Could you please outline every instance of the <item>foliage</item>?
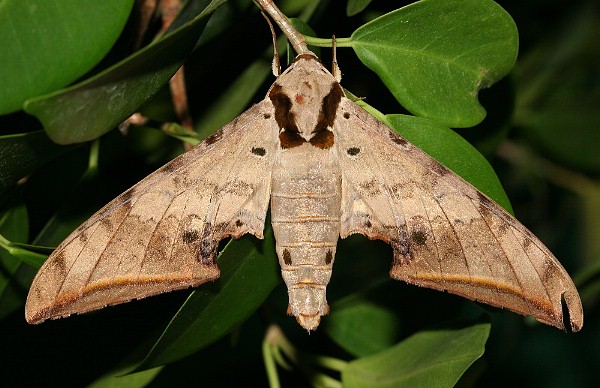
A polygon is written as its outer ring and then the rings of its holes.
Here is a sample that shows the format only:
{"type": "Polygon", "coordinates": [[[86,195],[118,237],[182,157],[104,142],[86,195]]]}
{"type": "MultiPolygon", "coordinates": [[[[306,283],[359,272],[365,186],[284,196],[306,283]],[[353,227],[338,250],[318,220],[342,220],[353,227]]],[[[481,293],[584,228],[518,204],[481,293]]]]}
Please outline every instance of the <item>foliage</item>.
{"type": "MultiPolygon", "coordinates": [[[[387,274],[392,250],[384,244],[353,236],[339,243],[336,265],[328,293],[331,311],[317,331],[308,335],[286,314],[287,296],[278,272],[271,233],[261,242],[249,236],[226,244],[219,257],[223,277],[194,291],[181,291],[36,326],[25,324],[22,307],[32,278],[44,255],[97,209],[141,178],[184,150],[180,139],[201,139],[242,112],[250,102],[260,100],[270,83],[271,40],[268,29],[252,1],[189,0],[168,30],[160,34],[154,21],[137,47],[129,38],[141,31],[132,2],[70,2],[62,13],[37,1],[37,14],[16,0],[8,0],[0,11],[0,31],[4,67],[0,68],[0,151],[0,319],[4,385],[128,386],[257,384],[362,386],[383,382],[416,386],[486,385],[591,386],[599,349],[600,246],[596,237],[600,213],[597,144],[600,117],[595,105],[599,91],[598,13],[594,5],[579,1],[553,1],[544,15],[540,1],[424,0],[401,9],[408,1],[391,2],[294,0],[280,1],[281,10],[306,22],[318,33],[306,38],[311,45],[330,46],[332,33],[338,36],[338,61],[344,74],[343,85],[350,92],[367,98],[360,101],[368,110],[509,209],[513,210],[557,255],[575,279],[582,296],[587,321],[582,332],[572,335],[456,297],[391,281],[387,274]],[[184,61],[194,133],[177,125],[167,82],[184,61]],[[138,110],[149,119],[144,125],[116,126],[138,110]],[[516,60],[517,32],[512,17],[519,28],[521,49],[516,69],[505,78],[516,60]]],[[[322,49],[320,56],[326,64],[330,50],[322,49]]]]}

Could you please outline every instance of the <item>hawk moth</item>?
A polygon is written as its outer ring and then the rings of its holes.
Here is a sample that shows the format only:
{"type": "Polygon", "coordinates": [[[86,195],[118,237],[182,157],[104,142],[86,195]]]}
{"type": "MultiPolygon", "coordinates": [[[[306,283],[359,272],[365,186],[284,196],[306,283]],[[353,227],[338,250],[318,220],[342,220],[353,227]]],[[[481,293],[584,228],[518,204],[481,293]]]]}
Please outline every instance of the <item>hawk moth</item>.
{"type": "Polygon", "coordinates": [[[55,250],[36,275],[26,302],[26,320],[32,324],[177,289],[196,286],[219,277],[216,257],[219,241],[227,237],[237,238],[248,232],[262,239],[266,215],[270,204],[276,249],[289,295],[289,311],[306,330],[315,330],[328,310],[326,291],[335,258],[337,239],[356,233],[391,244],[394,255],[390,277],[418,285],[446,291],[537,318],[540,322],[563,328],[562,297],[566,302],[572,330],[577,332],[584,322],[579,294],[566,271],[548,249],[530,231],[488,197],[346,98],[338,79],[328,71],[311,51],[303,51],[275,81],[264,99],[192,149],[159,169],[105,206],[67,237],[55,250]]]}

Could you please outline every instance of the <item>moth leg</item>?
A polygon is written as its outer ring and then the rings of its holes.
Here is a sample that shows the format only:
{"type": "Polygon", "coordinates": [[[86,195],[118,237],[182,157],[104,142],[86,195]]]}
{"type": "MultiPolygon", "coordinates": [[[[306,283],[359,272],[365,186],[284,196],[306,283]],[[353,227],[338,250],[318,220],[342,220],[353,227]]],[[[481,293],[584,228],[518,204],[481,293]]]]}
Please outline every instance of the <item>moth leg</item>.
{"type": "Polygon", "coordinates": [[[334,35],[332,37],[332,74],[335,78],[338,83],[341,82],[341,71],[337,62],[337,55],[336,57],[337,48],[336,39],[334,35]]]}
{"type": "Polygon", "coordinates": [[[277,48],[276,36],[273,25],[267,15],[262,11],[261,12],[262,16],[264,17],[268,24],[271,32],[272,37],[273,51],[272,72],[276,78],[281,74],[280,60],[278,55],[277,48]]]}

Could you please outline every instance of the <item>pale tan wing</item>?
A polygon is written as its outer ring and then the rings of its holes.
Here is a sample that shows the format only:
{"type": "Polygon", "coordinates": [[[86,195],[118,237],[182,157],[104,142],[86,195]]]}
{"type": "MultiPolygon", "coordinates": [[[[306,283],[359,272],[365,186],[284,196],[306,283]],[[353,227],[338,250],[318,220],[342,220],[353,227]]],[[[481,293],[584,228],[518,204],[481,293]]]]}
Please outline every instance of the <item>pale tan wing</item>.
{"type": "Polygon", "coordinates": [[[388,242],[394,249],[394,262],[391,272],[391,277],[411,283],[453,293],[526,315],[532,315],[540,321],[564,329],[561,299],[563,295],[569,312],[572,331],[578,331],[583,325],[583,311],[578,293],[568,274],[548,249],[529,231],[513,217],[474,187],[395,133],[348,99],[343,98],[334,124],[335,144],[338,151],[342,175],[342,205],[341,238],[356,232],[388,242]]]}
{"type": "Polygon", "coordinates": [[[104,207],[66,238],[49,257],[37,274],[30,289],[26,305],[26,320],[31,323],[39,323],[45,320],[88,311],[172,290],[195,286],[218,277],[220,273],[214,261],[219,241],[228,236],[238,237],[249,232],[261,239],[270,195],[270,179],[277,141],[278,131],[271,102],[264,100],[239,116],[232,122],[195,147],[147,177],[104,207]]]}

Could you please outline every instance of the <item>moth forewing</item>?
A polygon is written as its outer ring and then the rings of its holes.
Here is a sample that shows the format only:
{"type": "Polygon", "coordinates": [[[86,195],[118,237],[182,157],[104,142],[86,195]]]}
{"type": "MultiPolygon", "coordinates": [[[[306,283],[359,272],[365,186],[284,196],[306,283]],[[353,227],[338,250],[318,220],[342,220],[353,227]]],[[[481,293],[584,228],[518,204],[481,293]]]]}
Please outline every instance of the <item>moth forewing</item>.
{"type": "Polygon", "coordinates": [[[265,218],[269,202],[271,173],[275,155],[278,129],[273,120],[273,106],[266,100],[251,108],[203,142],[150,175],[100,210],[62,242],[46,261],[34,279],[26,303],[26,319],[31,323],[97,309],[102,307],[177,289],[198,285],[216,278],[219,274],[215,259],[218,242],[227,236],[238,237],[247,232],[262,238],[265,218]]]}
{"type": "Polygon", "coordinates": [[[564,294],[573,332],[583,325],[583,314],[577,290],[565,270],[544,245],[521,224],[482,193],[390,129],[344,96],[341,86],[311,52],[304,52],[276,79],[265,98],[208,139],[137,184],[92,217],[63,242],[41,268],[32,285],[26,305],[27,320],[33,323],[202,283],[219,276],[214,259],[219,240],[248,233],[261,237],[269,199],[277,252],[289,295],[289,311],[307,331],[316,329],[322,316],[327,314],[326,287],[330,279],[338,236],[360,233],[389,243],[395,251],[391,277],[415,284],[447,291],[537,318],[542,322],[563,328],[561,299],[564,294]]]}

